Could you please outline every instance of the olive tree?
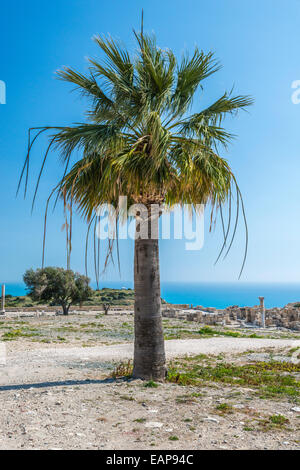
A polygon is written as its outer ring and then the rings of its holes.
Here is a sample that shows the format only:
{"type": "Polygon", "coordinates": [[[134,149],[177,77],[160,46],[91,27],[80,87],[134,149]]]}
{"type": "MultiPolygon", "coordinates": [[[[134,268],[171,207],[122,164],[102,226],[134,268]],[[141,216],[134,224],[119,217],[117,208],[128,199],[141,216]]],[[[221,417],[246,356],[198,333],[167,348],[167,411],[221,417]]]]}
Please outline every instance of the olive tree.
{"type": "Polygon", "coordinates": [[[28,293],[33,300],[49,302],[61,306],[64,315],[68,315],[70,306],[75,303],[81,303],[92,295],[92,290],[89,285],[90,279],[83,275],[76,273],[71,270],[67,270],[57,267],[46,267],[46,268],[34,270],[30,269],[26,271],[23,278],[29,292],[28,293]]]}

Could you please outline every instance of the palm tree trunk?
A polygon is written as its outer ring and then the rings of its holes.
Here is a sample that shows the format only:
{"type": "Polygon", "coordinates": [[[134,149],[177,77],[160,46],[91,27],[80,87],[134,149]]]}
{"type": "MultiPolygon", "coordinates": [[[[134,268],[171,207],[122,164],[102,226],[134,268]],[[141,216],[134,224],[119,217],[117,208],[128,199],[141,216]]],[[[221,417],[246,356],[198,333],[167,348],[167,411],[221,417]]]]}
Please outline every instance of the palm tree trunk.
{"type": "Polygon", "coordinates": [[[159,269],[159,248],[157,239],[147,239],[137,238],[135,242],[134,273],[135,301],[135,322],[134,365],[133,376],[147,380],[151,379],[161,381],[165,379],[166,371],[164,341],[161,312],[160,276],[159,269]]]}

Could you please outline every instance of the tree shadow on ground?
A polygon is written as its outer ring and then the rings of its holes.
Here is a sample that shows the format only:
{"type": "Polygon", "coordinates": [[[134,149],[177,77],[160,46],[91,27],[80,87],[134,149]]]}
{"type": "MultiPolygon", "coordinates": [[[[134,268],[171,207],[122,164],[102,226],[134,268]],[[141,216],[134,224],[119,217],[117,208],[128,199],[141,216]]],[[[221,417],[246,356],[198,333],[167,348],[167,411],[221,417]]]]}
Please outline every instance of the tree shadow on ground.
{"type": "Polygon", "coordinates": [[[95,385],[112,383],[119,382],[128,382],[128,378],[122,377],[117,379],[113,378],[108,378],[100,380],[87,379],[85,380],[73,380],[59,381],[47,382],[33,383],[5,385],[0,386],[0,392],[9,391],[23,390],[36,389],[46,388],[71,386],[88,385],[95,385]]]}

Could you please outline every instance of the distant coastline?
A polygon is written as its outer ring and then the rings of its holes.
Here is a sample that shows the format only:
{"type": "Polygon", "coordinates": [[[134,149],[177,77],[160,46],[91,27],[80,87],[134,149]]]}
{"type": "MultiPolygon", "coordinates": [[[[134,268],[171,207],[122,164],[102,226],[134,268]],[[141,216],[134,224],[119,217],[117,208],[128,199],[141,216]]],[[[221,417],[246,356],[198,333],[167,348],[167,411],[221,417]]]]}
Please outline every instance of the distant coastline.
{"type": "MultiPolygon", "coordinates": [[[[221,309],[232,305],[247,306],[257,305],[259,296],[265,296],[265,304],[267,308],[282,307],[288,303],[300,301],[300,283],[234,283],[211,283],[199,282],[195,283],[187,282],[162,282],[162,297],[168,302],[176,304],[183,304],[202,305],[206,307],[215,307],[221,309]]],[[[22,283],[8,283],[6,285],[6,293],[17,296],[26,295],[25,285],[22,283]]],[[[119,281],[115,282],[109,281],[102,281],[100,287],[119,288],[133,288],[133,283],[129,281],[119,281]]],[[[95,282],[91,287],[96,288],[95,282]]]]}

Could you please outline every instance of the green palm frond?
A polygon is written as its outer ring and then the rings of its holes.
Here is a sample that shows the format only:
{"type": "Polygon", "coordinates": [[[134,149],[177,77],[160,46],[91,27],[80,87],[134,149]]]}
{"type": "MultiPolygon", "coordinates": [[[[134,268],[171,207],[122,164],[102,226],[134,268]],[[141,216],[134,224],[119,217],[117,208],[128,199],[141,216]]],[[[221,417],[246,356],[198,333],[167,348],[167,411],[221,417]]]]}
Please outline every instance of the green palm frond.
{"type": "Polygon", "coordinates": [[[91,73],[90,76],[86,76],[68,67],[66,67],[62,70],[57,71],[57,76],[60,80],[75,84],[77,88],[81,93],[82,95],[87,96],[94,99],[94,103],[98,105],[98,106],[111,107],[113,103],[106,95],[97,82],[94,76],[91,73]]]}
{"type": "Polygon", "coordinates": [[[121,150],[127,137],[115,126],[111,123],[107,124],[92,124],[82,123],[70,127],[66,127],[54,135],[56,146],[60,152],[60,154],[64,161],[75,149],[79,150],[83,150],[89,153],[94,152],[101,156],[108,151],[112,154],[117,153],[121,150]]]}
{"type": "Polygon", "coordinates": [[[237,112],[242,109],[246,108],[253,104],[253,99],[249,96],[241,96],[231,97],[231,93],[226,92],[224,95],[211,105],[200,113],[199,112],[199,116],[214,120],[214,122],[218,122],[221,123],[222,119],[228,114],[232,114],[237,112]]]}
{"type": "Polygon", "coordinates": [[[188,55],[184,56],[177,70],[177,83],[172,98],[172,110],[176,116],[181,116],[187,111],[191,103],[193,97],[197,89],[203,80],[219,70],[220,66],[214,58],[213,52],[206,54],[202,51],[199,51],[197,47],[191,59],[188,55]]]}

